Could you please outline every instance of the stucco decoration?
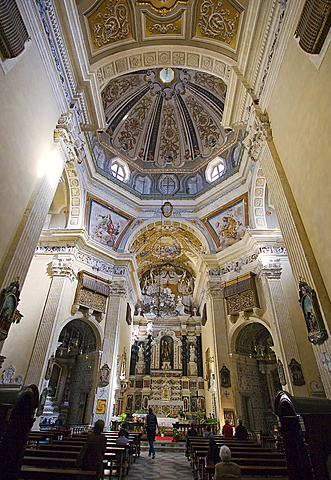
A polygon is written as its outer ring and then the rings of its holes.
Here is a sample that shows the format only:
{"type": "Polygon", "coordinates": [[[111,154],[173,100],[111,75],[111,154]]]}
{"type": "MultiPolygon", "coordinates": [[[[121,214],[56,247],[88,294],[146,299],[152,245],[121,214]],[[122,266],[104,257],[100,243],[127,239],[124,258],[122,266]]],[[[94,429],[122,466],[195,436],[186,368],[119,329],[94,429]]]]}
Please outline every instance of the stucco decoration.
{"type": "Polygon", "coordinates": [[[176,7],[178,3],[187,4],[189,4],[189,0],[136,0],[136,4],[139,5],[148,5],[155,11],[162,16],[164,16],[171,11],[176,7]]]}
{"type": "Polygon", "coordinates": [[[131,39],[132,37],[131,15],[129,6],[127,0],[106,0],[98,4],[97,8],[87,13],[86,16],[88,23],[88,30],[93,50],[96,51],[110,44],[127,39],[131,39]]]}
{"type": "MultiPolygon", "coordinates": [[[[180,68],[185,62],[184,52],[172,52],[170,57],[167,52],[151,52],[141,56],[137,55],[130,59],[139,65],[143,62],[145,69],[119,76],[108,83],[101,93],[107,128],[103,131],[87,135],[91,147],[92,157],[98,173],[115,182],[120,182],[123,187],[138,195],[174,195],[182,197],[200,194],[210,188],[210,180],[206,178],[205,171],[209,162],[219,155],[224,163],[224,171],[221,178],[216,177],[213,181],[223,181],[238,171],[241,157],[244,134],[242,130],[234,131],[222,128],[222,120],[226,91],[226,85],[224,80],[209,73],[180,68]],[[118,157],[126,162],[131,174],[124,179],[116,177],[111,167],[118,157]],[[170,62],[177,67],[152,68],[161,56],[165,63],[170,62]]],[[[202,60],[206,69],[213,70],[213,60],[206,57],[202,60]]],[[[116,71],[122,68],[127,69],[126,65],[116,65],[116,71]]]]}
{"type": "Polygon", "coordinates": [[[196,8],[196,36],[211,38],[223,42],[232,46],[236,46],[237,33],[240,19],[241,9],[235,7],[232,2],[226,0],[222,1],[214,0],[200,0],[196,8]]]}

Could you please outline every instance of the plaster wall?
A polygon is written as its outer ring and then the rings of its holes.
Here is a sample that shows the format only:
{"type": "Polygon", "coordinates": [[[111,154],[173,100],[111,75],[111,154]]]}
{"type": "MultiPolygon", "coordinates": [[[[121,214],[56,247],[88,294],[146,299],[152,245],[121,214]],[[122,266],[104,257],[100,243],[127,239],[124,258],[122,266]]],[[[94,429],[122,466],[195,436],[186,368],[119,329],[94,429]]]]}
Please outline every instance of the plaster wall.
{"type": "MultiPolygon", "coordinates": [[[[308,339],[308,334],[302,310],[298,301],[299,296],[298,289],[294,283],[291,269],[288,261],[282,261],[282,267],[283,271],[282,278],[282,285],[287,304],[289,309],[295,337],[301,360],[295,359],[301,362],[303,374],[307,385],[309,385],[311,381],[316,381],[320,384],[319,377],[319,373],[312,345],[308,339]]],[[[281,333],[285,335],[286,331],[281,333]]],[[[294,386],[294,392],[297,387],[294,386]]]]}
{"type": "Polygon", "coordinates": [[[288,44],[273,94],[268,108],[275,144],[296,202],[301,217],[329,294],[331,296],[331,253],[328,240],[331,228],[331,219],[329,212],[331,197],[331,191],[329,187],[331,180],[330,158],[331,144],[330,128],[331,122],[331,84],[330,80],[331,62],[331,48],[329,47],[319,69],[314,66],[308,55],[304,53],[292,37],[288,44]]]}
{"type": "Polygon", "coordinates": [[[122,315],[119,321],[118,340],[119,338],[118,345],[118,351],[113,353],[117,356],[118,355],[122,356],[125,347],[126,355],[126,376],[129,376],[130,361],[131,349],[131,338],[132,326],[128,325],[123,315],[122,315]]]}
{"type": "Polygon", "coordinates": [[[25,377],[35,340],[47,295],[51,281],[51,277],[46,274],[49,257],[35,257],[29,270],[25,283],[20,296],[21,299],[18,306],[19,310],[24,316],[19,324],[12,324],[10,330],[9,335],[4,344],[2,355],[7,356],[3,366],[4,368],[10,364],[14,365],[16,369],[16,374],[21,374],[25,377]]]}
{"type": "Polygon", "coordinates": [[[52,133],[61,114],[58,108],[41,58],[33,39],[25,50],[25,51],[6,75],[0,67],[0,81],[1,85],[0,94],[0,140],[1,144],[0,159],[1,176],[0,181],[0,203],[2,207],[0,214],[1,225],[0,242],[0,267],[11,243],[15,236],[15,232],[22,217],[36,185],[38,177],[38,166],[43,156],[49,152],[53,145],[53,138],[52,133]]]}
{"type": "MultiPolygon", "coordinates": [[[[201,330],[202,353],[203,357],[203,366],[204,378],[206,378],[207,371],[206,368],[206,352],[209,347],[210,358],[211,357],[215,359],[215,355],[213,347],[213,343],[212,341],[213,337],[212,318],[208,318],[205,326],[201,330]]],[[[207,414],[212,412],[212,396],[208,389],[208,382],[204,381],[205,393],[205,398],[206,410],[207,414]]],[[[215,361],[210,364],[210,372],[215,374],[215,379],[218,374],[218,370],[215,361]]]]}

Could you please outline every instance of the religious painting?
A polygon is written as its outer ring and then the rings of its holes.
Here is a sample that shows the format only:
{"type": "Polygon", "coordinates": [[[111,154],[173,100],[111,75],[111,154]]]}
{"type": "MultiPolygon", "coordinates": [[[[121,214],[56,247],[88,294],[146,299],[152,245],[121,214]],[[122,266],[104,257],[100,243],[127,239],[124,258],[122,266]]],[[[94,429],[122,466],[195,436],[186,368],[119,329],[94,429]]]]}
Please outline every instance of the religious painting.
{"type": "Polygon", "coordinates": [[[283,386],[285,386],[287,382],[286,383],[286,379],[283,365],[280,359],[278,359],[277,366],[278,375],[280,383],[283,386]]]}
{"type": "Polygon", "coordinates": [[[132,221],[132,217],[130,217],[109,206],[102,204],[90,197],[88,204],[88,233],[92,239],[108,247],[116,249],[118,246],[122,237],[132,221]]]}
{"type": "Polygon", "coordinates": [[[235,422],[234,411],[229,409],[224,409],[224,421],[227,420],[229,420],[230,425],[234,426],[235,424],[235,422]]]}
{"type": "Polygon", "coordinates": [[[212,236],[219,250],[222,250],[241,240],[245,233],[248,225],[248,200],[247,193],[232,202],[224,206],[204,219],[203,220],[212,236]]]}
{"type": "Polygon", "coordinates": [[[110,370],[111,370],[107,363],[106,363],[101,367],[100,372],[99,383],[99,387],[104,387],[108,385],[109,384],[110,374],[110,370]]]}
{"type": "Polygon", "coordinates": [[[17,281],[11,283],[8,287],[2,290],[0,298],[0,341],[6,339],[11,325],[14,322],[18,323],[22,315],[16,310],[19,300],[19,285],[17,281]]]}
{"type": "Polygon", "coordinates": [[[178,257],[181,253],[181,246],[175,236],[169,236],[161,235],[155,242],[152,247],[152,251],[153,255],[159,258],[167,260],[171,260],[178,257]]]}
{"type": "Polygon", "coordinates": [[[298,362],[293,358],[292,357],[289,367],[292,379],[292,383],[297,386],[300,386],[305,385],[305,382],[303,374],[301,367],[301,364],[298,362]]]}
{"type": "Polygon", "coordinates": [[[308,339],[311,343],[316,344],[321,344],[325,342],[328,337],[320,310],[319,305],[317,298],[316,293],[306,282],[300,280],[299,285],[299,300],[304,316],[308,333],[308,339]]]}
{"type": "Polygon", "coordinates": [[[228,368],[224,365],[223,365],[220,371],[220,379],[221,387],[225,388],[229,388],[231,387],[230,372],[228,368]]]}

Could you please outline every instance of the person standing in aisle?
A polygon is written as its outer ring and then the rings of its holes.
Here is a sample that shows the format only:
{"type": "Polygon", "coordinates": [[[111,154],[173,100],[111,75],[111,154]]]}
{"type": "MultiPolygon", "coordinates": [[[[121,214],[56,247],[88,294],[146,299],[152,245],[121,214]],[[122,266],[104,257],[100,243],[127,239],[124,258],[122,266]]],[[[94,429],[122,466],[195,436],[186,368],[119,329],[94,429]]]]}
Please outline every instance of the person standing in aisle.
{"type": "Polygon", "coordinates": [[[153,455],[152,456],[153,460],[155,457],[154,443],[156,432],[157,427],[158,429],[158,424],[156,415],[153,412],[152,408],[149,408],[149,412],[146,417],[146,429],[147,437],[149,444],[149,456],[153,455]]]}

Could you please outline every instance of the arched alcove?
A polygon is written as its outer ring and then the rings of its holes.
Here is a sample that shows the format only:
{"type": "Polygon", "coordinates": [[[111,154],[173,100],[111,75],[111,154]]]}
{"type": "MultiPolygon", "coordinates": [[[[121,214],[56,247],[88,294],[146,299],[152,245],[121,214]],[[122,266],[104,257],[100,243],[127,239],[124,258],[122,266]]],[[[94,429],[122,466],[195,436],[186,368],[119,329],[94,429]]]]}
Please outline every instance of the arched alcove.
{"type": "Polygon", "coordinates": [[[94,400],[90,393],[93,389],[95,380],[95,373],[98,368],[98,357],[97,338],[91,326],[83,320],[77,318],[70,321],[64,326],[59,335],[56,352],[51,358],[49,364],[46,376],[48,383],[47,397],[41,419],[41,423],[53,423],[59,416],[61,419],[61,423],[66,425],[81,424],[89,424],[94,400]]]}
{"type": "Polygon", "coordinates": [[[252,322],[243,326],[238,332],[235,338],[235,355],[233,356],[235,363],[235,375],[237,379],[238,392],[237,392],[239,404],[238,412],[243,419],[249,430],[258,433],[268,433],[272,431],[277,423],[273,408],[275,395],[281,388],[278,373],[276,357],[273,348],[274,343],[271,335],[269,331],[262,323],[256,322],[252,322]]]}

